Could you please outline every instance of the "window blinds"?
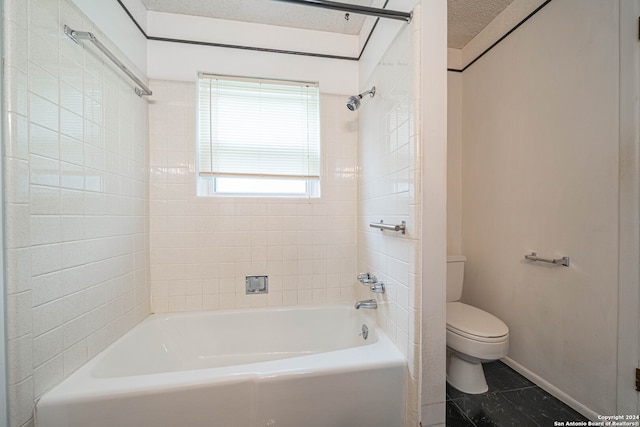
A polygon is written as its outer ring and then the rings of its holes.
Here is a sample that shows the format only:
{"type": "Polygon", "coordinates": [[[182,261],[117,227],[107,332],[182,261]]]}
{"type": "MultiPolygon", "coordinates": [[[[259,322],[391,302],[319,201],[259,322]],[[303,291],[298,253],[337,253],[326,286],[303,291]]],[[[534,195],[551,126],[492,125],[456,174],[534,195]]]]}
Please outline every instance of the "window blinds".
{"type": "Polygon", "coordinates": [[[199,103],[199,175],[314,179],[320,178],[319,92],[317,84],[247,79],[200,74],[198,87],[199,103]]]}

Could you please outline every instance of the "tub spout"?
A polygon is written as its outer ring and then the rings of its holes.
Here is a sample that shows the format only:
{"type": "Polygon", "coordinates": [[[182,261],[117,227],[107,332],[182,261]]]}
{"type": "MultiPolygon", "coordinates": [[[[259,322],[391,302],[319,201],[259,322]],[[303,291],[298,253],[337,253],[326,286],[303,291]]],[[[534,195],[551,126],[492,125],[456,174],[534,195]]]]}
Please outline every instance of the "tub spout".
{"type": "Polygon", "coordinates": [[[368,299],[370,300],[365,300],[359,301],[355,303],[355,309],[365,308],[370,309],[376,309],[377,307],[377,301],[374,299],[368,299]]]}

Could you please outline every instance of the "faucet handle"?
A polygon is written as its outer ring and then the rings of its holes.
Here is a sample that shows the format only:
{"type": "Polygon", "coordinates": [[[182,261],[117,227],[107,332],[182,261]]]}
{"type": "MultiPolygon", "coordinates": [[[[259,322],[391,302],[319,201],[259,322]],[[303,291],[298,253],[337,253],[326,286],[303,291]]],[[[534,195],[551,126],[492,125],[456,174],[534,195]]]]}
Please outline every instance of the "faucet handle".
{"type": "Polygon", "coordinates": [[[382,282],[377,282],[373,284],[370,287],[371,292],[376,293],[385,293],[385,284],[382,282]]]}
{"type": "Polygon", "coordinates": [[[367,285],[365,284],[377,283],[377,278],[369,273],[368,272],[366,273],[360,273],[357,277],[358,281],[362,282],[361,283],[367,285]]]}

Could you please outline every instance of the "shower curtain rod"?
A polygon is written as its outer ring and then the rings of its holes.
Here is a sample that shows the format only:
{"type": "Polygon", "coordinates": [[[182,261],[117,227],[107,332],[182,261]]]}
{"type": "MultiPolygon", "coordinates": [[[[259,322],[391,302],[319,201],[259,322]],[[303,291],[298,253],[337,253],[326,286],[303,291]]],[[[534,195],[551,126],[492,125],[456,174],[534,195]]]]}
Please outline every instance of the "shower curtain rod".
{"type": "Polygon", "coordinates": [[[410,12],[406,12],[376,8],[345,3],[336,2],[325,0],[274,0],[278,1],[302,5],[311,6],[353,13],[373,16],[404,21],[408,23],[411,21],[412,15],[410,12]]]}
{"type": "Polygon", "coordinates": [[[76,43],[81,39],[84,40],[88,39],[115,64],[131,79],[135,82],[138,87],[135,88],[136,94],[141,97],[145,95],[151,95],[152,91],[140,80],[111,52],[90,32],[75,31],[66,25],[64,27],[64,33],[76,43]]]}

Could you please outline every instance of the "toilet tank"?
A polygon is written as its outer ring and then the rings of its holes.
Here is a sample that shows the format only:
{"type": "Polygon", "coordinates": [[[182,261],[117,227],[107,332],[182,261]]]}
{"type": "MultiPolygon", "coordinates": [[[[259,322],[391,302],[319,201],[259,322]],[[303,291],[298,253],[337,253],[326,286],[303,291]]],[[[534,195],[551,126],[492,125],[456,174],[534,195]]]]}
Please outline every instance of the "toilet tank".
{"type": "Polygon", "coordinates": [[[464,274],[464,265],[466,258],[461,255],[447,255],[447,302],[451,302],[460,300],[462,294],[464,274]]]}

